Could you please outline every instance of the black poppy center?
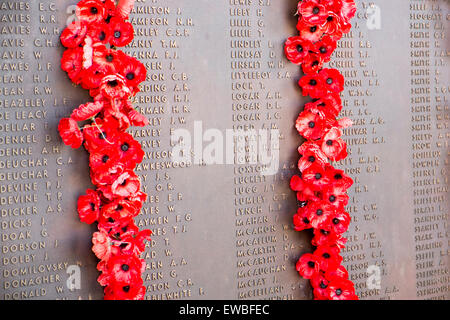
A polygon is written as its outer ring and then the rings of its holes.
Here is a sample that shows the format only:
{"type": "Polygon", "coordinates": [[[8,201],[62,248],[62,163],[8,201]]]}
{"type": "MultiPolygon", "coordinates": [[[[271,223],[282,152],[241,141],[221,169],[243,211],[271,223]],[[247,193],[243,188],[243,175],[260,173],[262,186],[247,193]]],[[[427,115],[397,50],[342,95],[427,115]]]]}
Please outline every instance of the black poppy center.
{"type": "Polygon", "coordinates": [[[333,145],[333,141],[331,140],[327,140],[326,143],[328,146],[332,146],[333,145]]]}
{"type": "Polygon", "coordinates": [[[312,26],[314,27],[310,27],[310,31],[311,33],[315,33],[317,30],[317,26],[312,26]]]}
{"type": "Polygon", "coordinates": [[[125,264],[124,263],[121,267],[122,270],[126,272],[127,271],[130,269],[129,265],[125,264]]]}
{"type": "Polygon", "coordinates": [[[327,51],[326,47],[322,47],[324,46],[320,47],[319,51],[323,54],[325,54],[327,51]]]}
{"type": "Polygon", "coordinates": [[[301,45],[297,45],[296,49],[297,49],[298,52],[303,52],[303,47],[301,45]]]}
{"type": "Polygon", "coordinates": [[[315,60],[312,64],[313,68],[314,66],[318,66],[319,65],[319,61],[317,60],[315,60]]]}
{"type": "Polygon", "coordinates": [[[121,32],[119,31],[115,31],[114,34],[115,39],[116,38],[120,38],[121,36],[121,32]]]}
{"type": "Polygon", "coordinates": [[[96,207],[94,203],[91,202],[90,204],[92,212],[93,211],[95,211],[96,207]]]}
{"type": "Polygon", "coordinates": [[[127,74],[126,77],[128,80],[133,80],[135,78],[135,74],[131,72],[127,74]]]}
{"type": "Polygon", "coordinates": [[[128,243],[122,243],[121,245],[120,243],[120,248],[123,249],[127,247],[128,243]]]}
{"type": "Polygon", "coordinates": [[[331,202],[335,202],[336,201],[336,197],[333,195],[332,194],[329,198],[330,203],[331,202]]]}
{"type": "Polygon", "coordinates": [[[339,180],[343,178],[341,174],[337,174],[333,177],[337,180],[339,180]]]}
{"type": "Polygon", "coordinates": [[[322,175],[320,173],[316,173],[315,175],[315,179],[317,180],[321,179],[322,175]]]}
{"type": "Polygon", "coordinates": [[[127,293],[128,291],[129,293],[130,287],[131,286],[125,286],[121,289],[123,289],[123,291],[127,293]]]}
{"type": "Polygon", "coordinates": [[[306,216],[303,220],[303,221],[305,224],[309,224],[310,222],[308,218],[307,220],[306,216]]]}
{"type": "Polygon", "coordinates": [[[320,284],[320,288],[322,289],[326,289],[327,287],[327,285],[322,281],[320,284]]]}
{"type": "Polygon", "coordinates": [[[104,155],[102,158],[102,162],[105,163],[109,160],[109,156],[108,155],[104,155]]]}
{"type": "Polygon", "coordinates": [[[319,216],[323,215],[323,210],[322,209],[318,209],[316,212],[316,215],[319,216]]]}
{"type": "Polygon", "coordinates": [[[329,231],[322,229],[320,231],[324,236],[325,234],[325,236],[329,234],[329,231]]]}
{"type": "Polygon", "coordinates": [[[309,84],[313,86],[317,85],[317,81],[315,79],[311,79],[309,83],[309,84]]]}
{"type": "Polygon", "coordinates": [[[91,13],[95,15],[96,13],[97,15],[98,11],[97,7],[91,7],[90,10],[91,13]]]}
{"type": "Polygon", "coordinates": [[[108,85],[113,88],[117,86],[118,85],[118,81],[116,80],[112,80],[114,81],[110,81],[109,80],[108,85]]]}
{"type": "Polygon", "coordinates": [[[337,289],[336,291],[336,295],[339,296],[342,294],[342,290],[341,289],[337,289]]]}
{"type": "Polygon", "coordinates": [[[329,253],[325,253],[322,255],[325,259],[329,259],[330,258],[330,254],[329,253]]]}
{"type": "Polygon", "coordinates": [[[100,134],[99,132],[99,136],[98,134],[99,139],[104,140],[102,139],[106,139],[106,132],[101,132],[100,134]]]}
{"type": "Polygon", "coordinates": [[[327,84],[331,85],[333,83],[333,79],[332,78],[328,78],[326,81],[327,84]]]}
{"type": "Polygon", "coordinates": [[[124,186],[127,184],[127,180],[125,179],[122,183],[121,185],[124,186]]]}
{"type": "Polygon", "coordinates": [[[120,211],[124,209],[122,205],[120,204],[116,207],[116,211],[120,211]]]}
{"type": "Polygon", "coordinates": [[[101,31],[99,35],[99,40],[101,41],[105,40],[106,36],[105,32],[103,31],[101,31]]]}
{"type": "Polygon", "coordinates": [[[107,62],[112,62],[114,58],[113,55],[110,54],[105,57],[107,62]]]}
{"type": "Polygon", "coordinates": [[[318,7],[314,7],[312,11],[314,15],[315,14],[316,15],[320,12],[320,8],[318,7]]]}
{"type": "Polygon", "coordinates": [[[313,261],[309,261],[308,264],[308,265],[310,268],[314,268],[315,267],[315,263],[313,261]]]}
{"type": "Polygon", "coordinates": [[[332,221],[334,225],[335,224],[336,225],[340,223],[340,220],[336,218],[335,217],[332,221]]]}
{"type": "Polygon", "coordinates": [[[128,143],[124,143],[121,147],[121,149],[124,153],[125,152],[129,150],[129,144],[128,143]]]}
{"type": "Polygon", "coordinates": [[[114,219],[110,217],[108,220],[109,223],[113,223],[116,221],[114,219]]]}
{"type": "Polygon", "coordinates": [[[315,126],[315,122],[311,121],[308,123],[309,128],[314,128],[315,126]]]}
{"type": "Polygon", "coordinates": [[[308,159],[309,162],[314,162],[315,161],[315,157],[314,156],[310,156],[308,159]]]}
{"type": "Polygon", "coordinates": [[[307,201],[299,201],[298,204],[299,207],[302,208],[306,206],[307,205],[307,201]]]}
{"type": "Polygon", "coordinates": [[[328,22],[330,22],[334,20],[335,19],[331,16],[330,15],[327,19],[328,22]]]}

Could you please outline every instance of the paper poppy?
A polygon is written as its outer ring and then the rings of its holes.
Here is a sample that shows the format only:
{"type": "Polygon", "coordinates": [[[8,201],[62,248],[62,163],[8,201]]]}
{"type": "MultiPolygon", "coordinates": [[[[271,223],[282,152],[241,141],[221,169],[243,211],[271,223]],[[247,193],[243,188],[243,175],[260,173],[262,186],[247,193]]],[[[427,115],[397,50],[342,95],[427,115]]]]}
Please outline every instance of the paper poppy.
{"type": "Polygon", "coordinates": [[[78,210],[80,220],[85,223],[90,224],[94,223],[98,219],[100,206],[100,199],[97,192],[93,190],[89,189],[86,191],[86,195],[83,195],[78,198],[77,210],[78,210]]]}
{"type": "Polygon", "coordinates": [[[91,23],[103,21],[106,17],[106,11],[105,7],[101,1],[97,0],[82,0],[77,4],[76,11],[76,15],[79,20],[85,22],[89,24],[91,23]]]}
{"type": "Polygon", "coordinates": [[[307,58],[312,47],[311,41],[305,40],[302,37],[296,36],[288,38],[286,41],[284,49],[286,56],[292,63],[296,64],[300,64],[307,58]]]}
{"type": "Polygon", "coordinates": [[[59,121],[58,130],[63,141],[67,145],[73,148],[78,148],[82,145],[83,141],[83,135],[80,130],[76,121],[70,118],[64,118],[59,121]]]}

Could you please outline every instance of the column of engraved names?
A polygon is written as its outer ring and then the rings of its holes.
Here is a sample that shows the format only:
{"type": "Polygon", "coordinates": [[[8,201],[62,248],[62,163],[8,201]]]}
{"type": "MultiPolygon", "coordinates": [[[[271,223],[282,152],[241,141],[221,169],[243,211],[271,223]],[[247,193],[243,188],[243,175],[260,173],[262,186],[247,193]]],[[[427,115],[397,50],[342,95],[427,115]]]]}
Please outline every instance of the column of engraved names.
{"type": "Polygon", "coordinates": [[[144,284],[147,289],[146,299],[159,300],[184,299],[197,296],[203,292],[186,274],[189,267],[189,260],[183,252],[173,252],[172,243],[186,237],[193,214],[182,203],[185,193],[177,188],[173,178],[192,164],[184,163],[177,167],[172,161],[172,152],[169,138],[174,129],[186,126],[190,110],[190,85],[189,76],[183,69],[183,44],[188,41],[194,25],[193,18],[184,15],[181,7],[173,4],[153,0],[136,4],[130,19],[135,28],[135,38],[126,50],[127,53],[143,62],[147,69],[147,79],[141,85],[141,91],[134,100],[134,106],[150,120],[150,126],[133,129],[132,134],[141,144],[145,152],[144,161],[135,168],[141,178],[143,191],[148,194],[148,199],[136,220],[139,227],[152,229],[153,234],[144,256],[147,264],[144,276],[144,284]]]}
{"type": "Polygon", "coordinates": [[[368,2],[358,2],[358,11],[354,21],[352,30],[339,41],[329,66],[338,69],[345,78],[344,91],[342,95],[343,109],[340,116],[349,117],[353,122],[353,126],[343,130],[343,138],[348,146],[348,157],[337,163],[337,168],[343,168],[348,175],[354,179],[354,184],[348,193],[350,197],[349,203],[346,208],[352,219],[349,229],[345,235],[348,239],[346,246],[342,251],[345,265],[355,286],[358,296],[362,299],[385,299],[390,297],[390,293],[397,292],[396,286],[382,281],[388,272],[388,260],[385,256],[383,237],[377,229],[378,224],[389,223],[389,216],[384,216],[379,212],[375,180],[382,182],[383,169],[385,165],[381,150],[385,147],[387,137],[379,133],[385,124],[384,118],[387,111],[380,107],[377,97],[382,93],[382,84],[377,70],[371,58],[376,48],[366,25],[367,17],[364,12],[375,4],[368,2]],[[368,287],[367,281],[370,270],[377,276],[381,277],[382,288],[368,287]],[[375,266],[375,269],[370,269],[369,266],[375,266]]]}
{"type": "Polygon", "coordinates": [[[412,161],[415,254],[416,268],[416,279],[417,297],[421,299],[448,299],[449,283],[448,254],[448,143],[449,132],[448,127],[448,76],[446,70],[448,63],[448,51],[445,51],[446,28],[446,19],[445,14],[448,10],[448,6],[442,1],[412,1],[410,5],[410,37],[411,101],[412,161]]]}
{"type": "Polygon", "coordinates": [[[62,204],[61,182],[63,175],[60,166],[67,164],[67,159],[62,157],[56,137],[48,134],[50,122],[56,111],[49,109],[61,102],[52,97],[52,72],[56,66],[43,58],[46,50],[52,50],[59,45],[59,29],[57,24],[55,3],[9,1],[0,3],[1,57],[1,73],[0,130],[1,134],[0,187],[2,249],[2,299],[24,299],[51,298],[62,292],[65,284],[62,278],[69,263],[63,259],[58,261],[54,254],[58,249],[57,240],[50,240],[55,233],[51,221],[53,216],[62,214],[62,204]]]}
{"type": "Polygon", "coordinates": [[[264,66],[263,52],[267,47],[262,26],[258,25],[258,21],[263,21],[264,4],[254,1],[236,1],[230,0],[229,11],[231,56],[232,114],[233,129],[249,134],[235,139],[235,146],[241,138],[245,143],[244,150],[235,148],[234,185],[234,212],[236,217],[237,291],[237,299],[251,299],[272,298],[283,293],[283,285],[276,282],[275,274],[283,268],[281,257],[277,255],[278,230],[272,215],[269,211],[269,198],[273,191],[267,183],[267,177],[260,173],[265,168],[258,163],[257,150],[252,148],[257,130],[266,128],[270,114],[267,110],[267,95],[271,93],[264,88],[272,75],[264,66]]]}

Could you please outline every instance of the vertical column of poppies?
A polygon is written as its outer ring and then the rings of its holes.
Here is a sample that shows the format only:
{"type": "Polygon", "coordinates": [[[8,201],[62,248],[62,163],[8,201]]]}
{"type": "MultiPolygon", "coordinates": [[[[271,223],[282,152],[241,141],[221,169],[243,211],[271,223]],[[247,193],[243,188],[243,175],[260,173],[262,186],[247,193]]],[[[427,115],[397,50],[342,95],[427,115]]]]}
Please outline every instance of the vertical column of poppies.
{"type": "Polygon", "coordinates": [[[311,243],[316,247],[315,252],[304,254],[298,261],[296,267],[302,277],[309,279],[314,290],[314,298],[324,300],[357,299],[353,283],[348,278],[348,273],[342,265],[342,259],[340,252],[347,240],[341,235],[347,231],[351,218],[345,210],[349,198],[346,191],[354,182],[344,172],[333,167],[329,161],[338,161],[347,157],[347,146],[341,137],[342,133],[341,129],[352,125],[348,118],[337,119],[342,107],[340,95],[344,88],[344,78],[337,69],[324,68],[324,64],[330,61],[331,56],[336,48],[336,42],[351,29],[350,19],[355,15],[356,6],[353,0],[303,0],[298,3],[298,21],[297,28],[300,35],[289,38],[285,44],[285,52],[288,59],[295,64],[301,65],[304,75],[299,82],[303,95],[312,97],[312,101],[305,105],[296,122],[295,126],[300,135],[307,141],[298,148],[300,159],[298,163],[299,173],[293,176],[290,184],[292,189],[297,192],[299,208],[293,219],[295,230],[313,229],[314,236],[311,243]]]}
{"type": "Polygon", "coordinates": [[[78,209],[80,220],[89,224],[97,222],[98,230],[93,236],[93,251],[100,260],[97,267],[101,274],[97,280],[104,287],[105,299],[143,299],[145,294],[142,277],[145,263],[140,257],[145,247],[144,241],[150,239],[151,230],[140,231],[132,219],[138,215],[147,196],[140,189],[140,180],[133,170],[143,159],[144,153],[140,145],[126,130],[130,126],[145,126],[149,121],[132,107],[129,98],[139,91],[138,85],[146,79],[146,69],[142,63],[116,48],[129,44],[133,38],[133,26],[127,20],[134,1],[121,0],[116,7],[115,0],[83,0],[78,3],[76,11],[77,21],[69,25],[61,34],[61,43],[67,48],[62,57],[62,68],[73,82],[90,91],[93,101],[80,106],[72,112],[71,116],[60,121],[58,129],[65,144],[78,149],[82,144],[89,153],[90,176],[96,190],[89,189],[78,199],[78,209]]]}

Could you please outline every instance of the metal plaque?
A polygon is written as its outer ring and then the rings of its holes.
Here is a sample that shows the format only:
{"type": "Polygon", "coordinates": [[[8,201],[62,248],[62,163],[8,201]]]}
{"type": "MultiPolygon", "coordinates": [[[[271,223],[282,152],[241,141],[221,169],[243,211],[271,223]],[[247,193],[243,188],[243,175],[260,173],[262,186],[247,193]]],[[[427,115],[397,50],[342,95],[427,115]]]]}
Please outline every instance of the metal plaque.
{"type": "MultiPolygon", "coordinates": [[[[135,106],[150,119],[150,126],[129,130],[141,143],[147,155],[136,170],[149,197],[136,221],[139,227],[152,229],[153,235],[144,255],[147,265],[143,276],[147,290],[146,299],[312,299],[311,286],[295,271],[295,262],[304,252],[311,252],[311,233],[293,231],[292,218],[297,206],[295,194],[289,189],[289,178],[296,172],[297,148],[302,142],[294,127],[295,119],[308,99],[303,97],[297,84],[302,70],[285,59],[283,49],[285,39],[296,34],[296,0],[137,0],[131,18],[135,31],[135,39],[124,51],[145,63],[149,74],[134,102],[135,106]],[[249,136],[234,144],[239,138],[228,136],[237,131],[267,133],[266,139],[255,141],[249,136]],[[178,143],[191,147],[182,162],[173,160],[178,143]],[[259,149],[257,160],[248,155],[252,145],[259,149]],[[220,142],[223,153],[210,148],[220,142]],[[205,154],[215,159],[214,164],[205,160],[205,154]],[[277,138],[273,145],[269,132],[277,138]],[[183,139],[173,138],[183,132],[183,139]]],[[[342,114],[353,120],[354,126],[343,131],[349,147],[349,158],[336,164],[354,178],[348,210],[353,219],[344,251],[344,263],[361,299],[449,299],[449,89],[449,2],[444,0],[357,1],[358,9],[351,32],[340,41],[329,65],[340,70],[346,78],[342,114]]],[[[1,251],[0,299],[102,299],[103,293],[97,282],[96,258],[91,251],[91,237],[96,227],[80,223],[76,210],[77,198],[90,186],[87,152],[81,149],[73,150],[63,144],[57,133],[58,122],[80,104],[90,101],[87,91],[74,86],[59,66],[63,50],[59,40],[60,33],[74,18],[75,0],[43,1],[0,0],[0,191],[1,251]]]]}

